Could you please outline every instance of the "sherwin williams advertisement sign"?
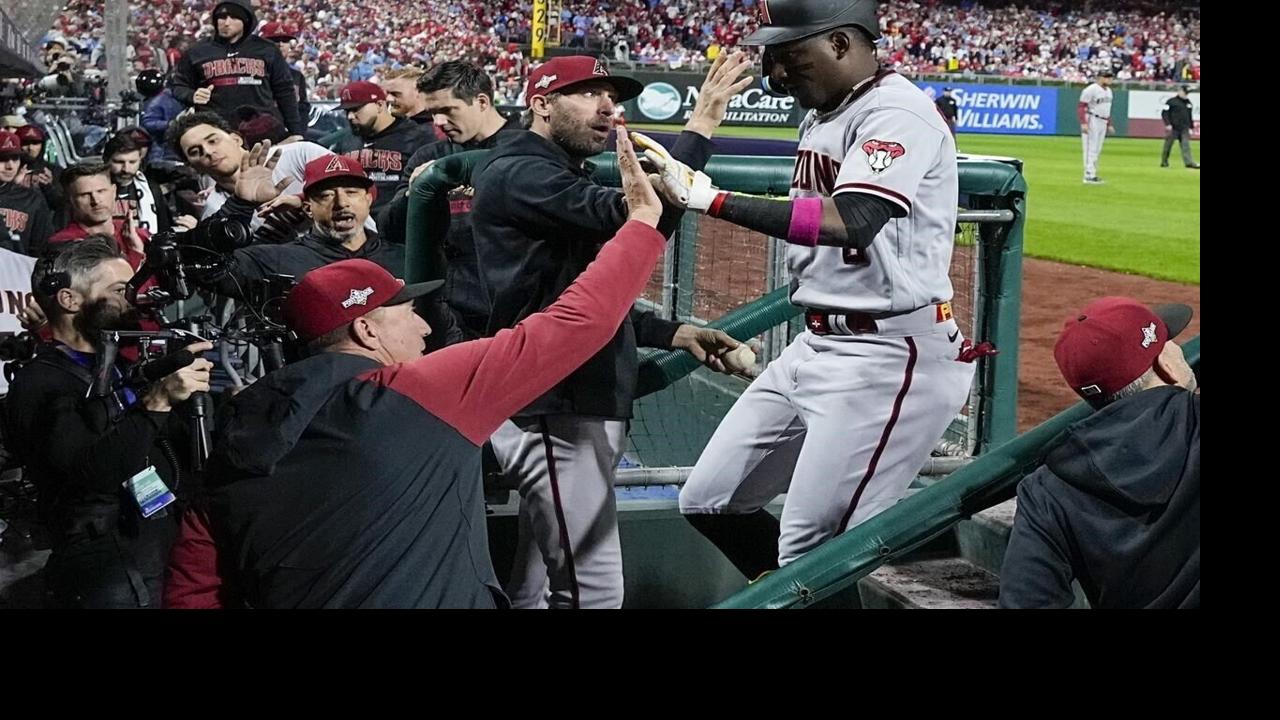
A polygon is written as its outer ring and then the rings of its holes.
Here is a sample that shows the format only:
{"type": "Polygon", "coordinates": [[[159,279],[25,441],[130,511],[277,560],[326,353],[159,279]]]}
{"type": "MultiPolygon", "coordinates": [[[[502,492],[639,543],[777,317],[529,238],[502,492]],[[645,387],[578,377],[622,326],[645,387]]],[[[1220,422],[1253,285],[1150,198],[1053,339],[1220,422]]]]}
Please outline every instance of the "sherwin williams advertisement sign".
{"type": "Polygon", "coordinates": [[[962,132],[997,134],[1055,134],[1057,130],[1057,110],[1058,88],[1017,86],[973,85],[966,84],[946,85],[938,83],[916,83],[932,98],[940,97],[945,87],[951,87],[958,106],[957,131],[962,132]]]}
{"type": "MultiPolygon", "coordinates": [[[[689,118],[696,103],[704,75],[688,73],[641,73],[631,74],[646,86],[640,96],[627,104],[626,118],[630,121],[682,124],[689,118]]],[[[757,84],[731,97],[724,122],[728,125],[767,126],[798,126],[804,114],[795,99],[790,97],[774,97],[764,92],[757,84]]]]}
{"type": "MultiPolygon", "coordinates": [[[[1070,135],[1078,132],[1077,126],[1059,128],[1059,94],[1064,96],[1063,102],[1071,103],[1078,93],[1055,87],[930,83],[917,83],[932,99],[940,96],[944,87],[951,87],[958,104],[958,131],[973,133],[1053,135],[1060,131],[1070,135]]],[[[645,85],[640,97],[626,103],[625,117],[628,121],[680,125],[687,121],[697,101],[700,87],[704,79],[702,74],[678,72],[626,72],[645,85]]],[[[732,97],[724,124],[743,126],[798,127],[806,112],[792,97],[775,97],[765,93],[757,84],[732,97]]]]}

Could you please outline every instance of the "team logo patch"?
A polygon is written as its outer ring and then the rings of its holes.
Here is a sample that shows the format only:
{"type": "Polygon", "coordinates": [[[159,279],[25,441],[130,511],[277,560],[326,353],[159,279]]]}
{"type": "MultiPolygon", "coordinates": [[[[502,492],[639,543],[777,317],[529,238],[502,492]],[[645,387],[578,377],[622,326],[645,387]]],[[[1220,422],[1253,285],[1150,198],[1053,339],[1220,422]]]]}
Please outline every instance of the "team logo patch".
{"type": "Polygon", "coordinates": [[[1142,328],[1143,336],[1142,347],[1145,349],[1150,348],[1157,340],[1156,327],[1155,323],[1152,323],[1147,326],[1142,328]]]}
{"type": "Polygon", "coordinates": [[[558,79],[558,75],[553,74],[543,76],[535,85],[536,88],[545,89],[549,87],[552,83],[558,79]]]}
{"type": "Polygon", "coordinates": [[[881,173],[890,167],[895,159],[905,154],[905,148],[899,143],[874,139],[863,144],[862,148],[868,157],[868,162],[872,170],[877,173],[881,173]]]}
{"type": "Polygon", "coordinates": [[[346,309],[356,305],[366,306],[369,297],[373,294],[374,290],[371,287],[367,287],[362,290],[351,289],[349,298],[341,302],[342,307],[346,309]]]}
{"type": "Polygon", "coordinates": [[[342,172],[350,172],[350,170],[343,160],[341,156],[335,155],[329,162],[326,167],[324,173],[342,172]]]}
{"type": "Polygon", "coordinates": [[[598,58],[595,62],[593,69],[593,75],[598,76],[608,76],[609,74],[607,69],[598,58]]]}

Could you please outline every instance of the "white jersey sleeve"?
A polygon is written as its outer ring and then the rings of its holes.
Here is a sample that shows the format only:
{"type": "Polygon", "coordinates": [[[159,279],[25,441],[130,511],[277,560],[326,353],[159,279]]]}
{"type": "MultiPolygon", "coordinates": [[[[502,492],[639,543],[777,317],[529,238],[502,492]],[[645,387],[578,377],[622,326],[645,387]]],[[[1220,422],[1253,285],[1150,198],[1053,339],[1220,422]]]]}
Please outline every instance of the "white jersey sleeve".
{"type": "Polygon", "coordinates": [[[899,207],[904,215],[911,212],[922,179],[937,162],[945,140],[942,134],[914,112],[899,108],[887,107],[873,110],[856,130],[856,136],[841,164],[832,196],[852,192],[868,194],[890,201],[899,207]]]}

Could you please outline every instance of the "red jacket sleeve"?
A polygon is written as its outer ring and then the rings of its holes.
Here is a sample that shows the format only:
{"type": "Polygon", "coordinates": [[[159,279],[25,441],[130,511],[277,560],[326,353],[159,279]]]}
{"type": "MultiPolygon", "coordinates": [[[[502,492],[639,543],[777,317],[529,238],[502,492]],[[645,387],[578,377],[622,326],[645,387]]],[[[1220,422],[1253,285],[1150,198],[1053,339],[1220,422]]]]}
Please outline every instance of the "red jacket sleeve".
{"type": "Polygon", "coordinates": [[[414,361],[373,371],[364,377],[404,394],[460,432],[472,442],[481,445],[505,420],[553,387],[601,349],[612,338],[646,284],[666,242],[655,228],[631,220],[602,248],[597,257],[553,305],[492,337],[456,344],[414,361]]]}
{"type": "Polygon", "coordinates": [[[163,607],[173,609],[217,609],[235,606],[230,584],[220,571],[218,552],[208,526],[207,514],[195,507],[187,510],[181,521],[178,537],[171,550],[163,593],[163,607]]]}

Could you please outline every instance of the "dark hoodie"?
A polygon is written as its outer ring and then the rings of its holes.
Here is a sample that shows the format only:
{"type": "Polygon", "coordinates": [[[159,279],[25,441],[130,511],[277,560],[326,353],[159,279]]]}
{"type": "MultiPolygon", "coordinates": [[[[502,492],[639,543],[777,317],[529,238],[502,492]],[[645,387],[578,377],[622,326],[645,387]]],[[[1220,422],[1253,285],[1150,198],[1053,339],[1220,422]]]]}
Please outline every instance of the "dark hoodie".
{"type": "MultiPolygon", "coordinates": [[[[528,131],[498,145],[474,167],[471,178],[475,191],[471,217],[479,275],[488,310],[484,326],[470,329],[482,337],[491,335],[546,307],[591,263],[602,244],[622,225],[627,213],[622,191],[595,183],[590,163],[577,165],[558,144],[528,131]]],[[[634,311],[622,322],[613,340],[569,378],[517,415],[569,414],[630,419],[638,371],[636,345],[668,349],[679,324],[657,318],[653,313],[634,311]]],[[[710,141],[695,133],[682,131],[670,153],[697,171],[704,168],[713,151],[710,141]]],[[[683,213],[669,207],[658,229],[669,237],[683,213]]]]}
{"type": "Polygon", "coordinates": [[[1078,579],[1093,608],[1199,608],[1200,600],[1200,396],[1172,385],[1144,391],[1108,406],[1068,430],[1063,443],[1050,452],[1044,465],[1019,485],[1017,516],[1001,573],[1000,607],[1069,607],[1072,602],[1071,580],[1078,579]]]}
{"type": "Polygon", "coordinates": [[[365,173],[374,183],[377,189],[377,196],[371,210],[375,215],[392,200],[398,186],[408,179],[411,168],[408,162],[415,152],[425,145],[435,142],[433,135],[420,125],[406,118],[396,116],[391,124],[381,132],[371,137],[348,136],[333,148],[333,152],[351,157],[360,163],[365,173]]]}
{"type": "Polygon", "coordinates": [[[296,87],[288,65],[275,43],[252,34],[257,21],[248,0],[226,0],[215,5],[214,15],[220,7],[229,5],[242,16],[245,22],[244,34],[236,43],[229,43],[217,35],[215,26],[214,38],[196,44],[179,60],[171,76],[171,86],[174,97],[187,106],[192,106],[196,89],[212,85],[213,92],[207,108],[217,112],[234,127],[238,124],[237,107],[253,106],[270,112],[280,118],[290,134],[303,135],[307,126],[299,113],[296,87]]]}
{"type": "Polygon", "coordinates": [[[0,245],[14,252],[39,257],[53,232],[51,213],[40,191],[11,183],[0,183],[0,245]]]}
{"type": "Polygon", "coordinates": [[[207,512],[189,513],[170,561],[170,579],[165,588],[167,607],[224,607],[230,598],[241,597],[254,607],[491,607],[506,605],[489,557],[481,477],[481,445],[520,407],[543,392],[606,343],[646,282],[665,244],[651,227],[632,221],[600,253],[599,259],[553,306],[495,337],[459,344],[414,360],[387,366],[361,356],[334,352],[322,353],[269,374],[236,396],[220,413],[218,438],[210,465],[207,512]]]}

